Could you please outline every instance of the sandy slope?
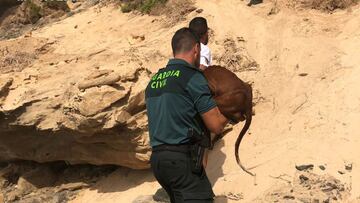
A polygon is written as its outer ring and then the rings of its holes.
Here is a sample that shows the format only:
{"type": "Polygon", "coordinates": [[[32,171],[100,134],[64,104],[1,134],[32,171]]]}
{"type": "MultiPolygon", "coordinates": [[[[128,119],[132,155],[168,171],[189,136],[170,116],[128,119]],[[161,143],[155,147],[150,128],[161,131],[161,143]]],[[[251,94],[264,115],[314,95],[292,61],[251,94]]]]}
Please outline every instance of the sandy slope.
{"type": "MultiPolygon", "coordinates": [[[[354,7],[352,12],[340,11],[330,15],[312,11],[305,11],[297,13],[284,9],[275,15],[267,16],[273,5],[269,2],[252,8],[247,7],[244,2],[236,0],[208,0],[196,2],[196,6],[205,10],[201,15],[207,17],[214,34],[210,44],[215,57],[222,57],[224,39],[233,39],[236,47],[242,52],[247,52],[259,65],[259,71],[238,72],[240,78],[254,82],[254,89],[257,100],[256,113],[249,133],[241,145],[241,158],[244,164],[257,174],[256,187],[253,178],[239,169],[234,160],[234,142],[243,124],[240,124],[219,143],[211,154],[207,171],[217,195],[241,194],[245,202],[251,202],[256,198],[261,199],[264,194],[273,188],[286,182],[275,177],[281,176],[290,181],[296,176],[295,164],[315,164],[314,172],[329,174],[339,179],[351,189],[351,198],[356,200],[360,195],[360,169],[359,147],[360,94],[358,90],[360,71],[360,11],[359,7],[354,7]],[[353,163],[353,172],[346,172],[343,165],[353,163]],[[319,170],[318,165],[327,166],[325,171],[319,170]],[[338,174],[339,169],[344,171],[343,175],[338,174]],[[245,41],[236,39],[241,36],[245,41]]],[[[170,54],[170,39],[175,30],[187,24],[187,22],[180,22],[173,27],[164,27],[165,18],[161,17],[137,16],[132,14],[122,14],[119,9],[103,8],[102,10],[90,9],[47,27],[34,32],[32,37],[44,37],[57,40],[55,53],[70,55],[87,55],[102,51],[109,57],[96,61],[102,67],[126,72],[126,67],[121,66],[121,60],[131,60],[134,66],[143,65],[155,71],[165,64],[170,54]],[[136,36],[145,36],[143,42],[136,36]]],[[[97,183],[96,187],[84,191],[72,202],[130,202],[140,195],[149,195],[154,193],[159,187],[149,171],[132,171],[121,169],[97,183]]],[[[220,198],[216,202],[235,202],[235,200],[220,198]]],[[[193,12],[187,17],[188,21],[198,13],[193,12]]]]}
{"type": "MultiPolygon", "coordinates": [[[[258,186],[254,187],[251,183],[251,177],[237,170],[232,156],[227,158],[223,167],[224,178],[238,184],[236,188],[227,181],[217,181],[214,186],[218,193],[231,191],[242,192],[246,200],[250,200],[272,185],[277,183],[270,176],[276,177],[282,174],[293,176],[295,171],[294,165],[304,163],[327,164],[327,172],[346,182],[351,178],[358,181],[359,174],[355,168],[359,163],[357,148],[359,144],[359,129],[358,124],[360,120],[359,107],[359,92],[355,90],[358,83],[355,79],[359,73],[359,58],[356,54],[359,42],[359,10],[355,10],[352,14],[340,12],[330,16],[317,13],[312,11],[295,15],[285,11],[269,18],[264,15],[268,9],[266,5],[250,10],[241,5],[236,5],[235,1],[231,3],[205,4],[201,6],[213,16],[214,29],[219,29],[219,35],[242,36],[247,41],[246,46],[251,56],[260,64],[261,70],[257,73],[238,74],[242,77],[254,81],[255,90],[259,91],[264,100],[256,108],[256,114],[251,130],[251,135],[244,141],[241,149],[244,162],[250,167],[255,167],[254,172],[258,173],[258,186]],[[344,162],[353,163],[354,169],[351,174],[339,175],[337,170],[343,170],[344,162]],[[307,76],[299,77],[299,73],[307,73],[307,76]]],[[[233,154],[233,149],[229,145],[234,142],[235,136],[230,135],[225,140],[225,147],[222,151],[227,155],[233,154]]],[[[356,181],[352,181],[352,191],[354,196],[358,196],[360,191],[356,181]]]]}

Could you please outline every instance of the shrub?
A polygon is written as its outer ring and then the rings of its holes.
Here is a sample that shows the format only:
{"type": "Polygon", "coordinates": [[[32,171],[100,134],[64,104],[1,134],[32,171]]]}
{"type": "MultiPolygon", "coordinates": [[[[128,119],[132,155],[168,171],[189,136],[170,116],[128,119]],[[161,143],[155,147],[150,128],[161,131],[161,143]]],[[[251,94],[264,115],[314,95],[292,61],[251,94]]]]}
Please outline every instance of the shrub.
{"type": "Polygon", "coordinates": [[[31,1],[33,0],[26,0],[25,5],[25,6],[28,10],[28,21],[29,19],[30,23],[34,23],[38,21],[42,16],[41,11],[41,7],[36,4],[31,1]]]}
{"type": "Polygon", "coordinates": [[[56,10],[69,11],[70,11],[70,10],[66,2],[66,1],[50,0],[43,2],[45,7],[56,10]]]}
{"type": "Polygon", "coordinates": [[[132,1],[124,1],[121,5],[121,11],[125,13],[130,12],[134,10],[139,10],[140,12],[149,14],[154,7],[158,5],[164,4],[168,1],[166,0],[134,0],[132,1]]]}
{"type": "Polygon", "coordinates": [[[311,6],[312,8],[326,11],[333,11],[337,9],[345,9],[355,4],[356,4],[356,0],[315,0],[313,1],[311,6]]]}

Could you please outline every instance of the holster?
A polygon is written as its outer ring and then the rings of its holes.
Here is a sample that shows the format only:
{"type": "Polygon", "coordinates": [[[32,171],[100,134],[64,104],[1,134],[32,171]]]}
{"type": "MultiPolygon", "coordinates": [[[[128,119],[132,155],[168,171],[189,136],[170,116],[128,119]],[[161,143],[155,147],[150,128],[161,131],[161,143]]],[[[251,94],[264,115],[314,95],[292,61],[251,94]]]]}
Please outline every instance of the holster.
{"type": "Polygon", "coordinates": [[[211,143],[210,134],[206,132],[200,134],[196,132],[192,127],[188,131],[188,135],[190,142],[191,147],[190,148],[191,164],[192,172],[195,173],[201,173],[203,168],[203,165],[202,165],[204,153],[206,148],[209,148],[211,143]]]}

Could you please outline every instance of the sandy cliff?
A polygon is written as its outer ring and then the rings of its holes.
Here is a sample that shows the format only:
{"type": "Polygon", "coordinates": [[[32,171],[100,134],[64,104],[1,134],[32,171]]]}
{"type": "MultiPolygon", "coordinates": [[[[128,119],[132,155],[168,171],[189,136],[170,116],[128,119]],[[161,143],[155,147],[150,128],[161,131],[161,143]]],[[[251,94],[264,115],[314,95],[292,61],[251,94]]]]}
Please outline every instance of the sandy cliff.
{"type": "MultiPolygon", "coordinates": [[[[136,168],[146,168],[149,155],[149,150],[143,99],[143,90],[150,75],[166,64],[167,60],[171,55],[169,42],[174,32],[195,16],[200,15],[208,19],[211,30],[210,46],[214,56],[214,62],[228,67],[244,80],[253,83],[255,108],[256,113],[249,131],[240,147],[240,154],[243,164],[257,174],[256,180],[239,169],[234,158],[234,142],[242,127],[241,123],[235,126],[215,148],[211,153],[207,171],[217,197],[216,202],[273,202],[360,201],[359,139],[360,103],[359,81],[360,13],[359,5],[347,10],[338,10],[331,14],[309,9],[295,10],[284,5],[268,2],[249,8],[244,1],[222,0],[196,1],[194,6],[204,11],[188,9],[189,14],[176,18],[170,18],[166,15],[154,16],[121,13],[117,7],[92,7],[65,19],[35,30],[23,37],[0,42],[1,69],[0,96],[1,111],[0,148],[0,159],[27,159],[39,161],[65,160],[71,163],[114,164],[136,168]],[[309,164],[314,166],[302,172],[294,167],[309,164]]],[[[151,195],[160,187],[147,169],[138,171],[121,168],[80,193],[72,202],[130,202],[142,195],[151,195]]]]}

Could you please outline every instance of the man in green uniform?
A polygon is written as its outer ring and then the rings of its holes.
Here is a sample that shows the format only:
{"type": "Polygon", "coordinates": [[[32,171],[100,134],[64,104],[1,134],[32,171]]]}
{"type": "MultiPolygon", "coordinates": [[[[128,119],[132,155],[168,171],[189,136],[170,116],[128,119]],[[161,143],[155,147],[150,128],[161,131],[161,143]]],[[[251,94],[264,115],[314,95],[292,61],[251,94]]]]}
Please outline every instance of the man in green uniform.
{"type": "Polygon", "coordinates": [[[202,165],[201,159],[203,155],[204,140],[208,142],[206,134],[207,129],[216,134],[220,134],[228,121],[220,112],[213,99],[206,79],[198,68],[200,61],[200,43],[198,37],[188,28],[182,28],[175,33],[171,42],[174,58],[170,59],[166,67],[161,69],[153,76],[146,89],[146,103],[149,126],[150,142],[152,148],[151,163],[151,167],[155,177],[168,194],[172,203],[189,202],[213,202],[214,193],[202,165]]]}

